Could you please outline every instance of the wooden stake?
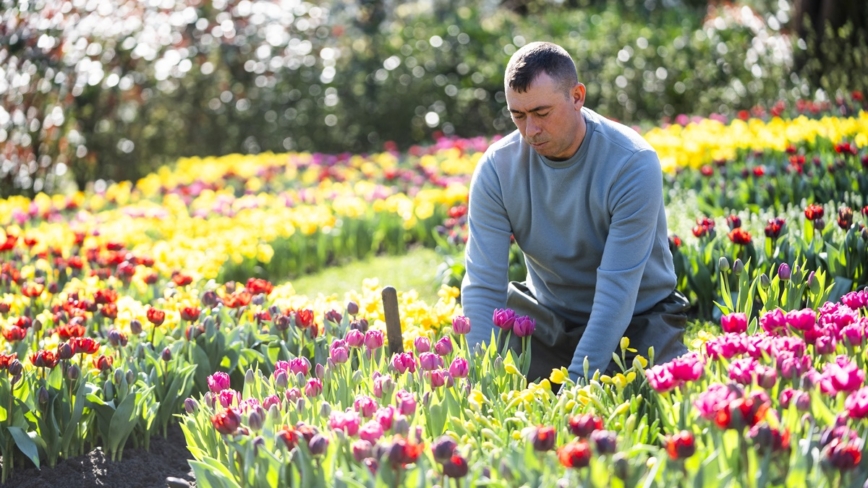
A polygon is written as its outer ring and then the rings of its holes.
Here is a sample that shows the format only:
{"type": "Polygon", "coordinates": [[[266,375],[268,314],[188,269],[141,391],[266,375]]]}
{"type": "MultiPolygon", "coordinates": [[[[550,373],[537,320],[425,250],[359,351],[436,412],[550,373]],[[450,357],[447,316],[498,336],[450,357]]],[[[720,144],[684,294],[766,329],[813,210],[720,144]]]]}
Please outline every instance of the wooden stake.
{"type": "Polygon", "coordinates": [[[382,296],[389,348],[390,355],[403,352],[403,339],[397,300],[397,293],[394,287],[390,286],[386,286],[382,292],[382,296]]]}

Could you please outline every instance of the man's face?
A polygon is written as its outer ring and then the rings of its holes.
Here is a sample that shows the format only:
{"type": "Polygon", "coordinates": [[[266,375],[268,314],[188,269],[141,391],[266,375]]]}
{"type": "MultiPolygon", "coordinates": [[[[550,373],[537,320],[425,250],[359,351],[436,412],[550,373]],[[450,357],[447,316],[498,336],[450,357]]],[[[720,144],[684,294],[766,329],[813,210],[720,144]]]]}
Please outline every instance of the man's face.
{"type": "Polygon", "coordinates": [[[585,86],[579,83],[567,93],[546,73],[542,71],[531,83],[527,91],[520,93],[508,87],[506,91],[506,100],[514,122],[524,139],[539,154],[553,160],[566,160],[575,154],[582,142],[585,130],[584,120],[580,112],[584,102],[585,86]]]}

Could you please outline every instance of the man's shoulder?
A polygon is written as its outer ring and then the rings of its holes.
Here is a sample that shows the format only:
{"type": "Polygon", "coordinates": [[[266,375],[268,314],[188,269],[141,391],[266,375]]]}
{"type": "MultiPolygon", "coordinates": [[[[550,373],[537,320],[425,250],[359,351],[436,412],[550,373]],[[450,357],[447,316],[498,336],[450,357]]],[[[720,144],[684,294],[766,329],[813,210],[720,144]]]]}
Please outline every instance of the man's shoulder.
{"type": "Polygon", "coordinates": [[[614,120],[605,117],[587,108],[583,108],[586,119],[592,126],[599,144],[606,145],[624,150],[631,154],[640,151],[654,151],[652,146],[634,129],[614,120]]]}

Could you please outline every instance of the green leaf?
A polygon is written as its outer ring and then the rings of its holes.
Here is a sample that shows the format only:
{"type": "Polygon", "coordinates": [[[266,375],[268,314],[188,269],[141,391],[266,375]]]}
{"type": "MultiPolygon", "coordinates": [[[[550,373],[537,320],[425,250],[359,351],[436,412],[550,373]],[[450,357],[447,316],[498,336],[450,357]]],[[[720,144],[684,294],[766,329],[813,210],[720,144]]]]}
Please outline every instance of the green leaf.
{"type": "Polygon", "coordinates": [[[23,431],[20,427],[14,426],[9,426],[8,430],[14,439],[16,445],[23,454],[34,463],[37,468],[40,468],[40,463],[37,446],[30,434],[23,431]]]}
{"type": "Polygon", "coordinates": [[[137,392],[127,395],[115,411],[109,426],[109,440],[108,438],[109,449],[113,456],[119,447],[124,443],[136,424],[136,411],[137,401],[141,396],[141,392],[137,392]]]}
{"type": "Polygon", "coordinates": [[[232,479],[231,475],[226,468],[218,463],[209,463],[192,460],[188,462],[193,469],[196,480],[198,485],[206,486],[214,488],[241,488],[237,482],[232,479]]]}

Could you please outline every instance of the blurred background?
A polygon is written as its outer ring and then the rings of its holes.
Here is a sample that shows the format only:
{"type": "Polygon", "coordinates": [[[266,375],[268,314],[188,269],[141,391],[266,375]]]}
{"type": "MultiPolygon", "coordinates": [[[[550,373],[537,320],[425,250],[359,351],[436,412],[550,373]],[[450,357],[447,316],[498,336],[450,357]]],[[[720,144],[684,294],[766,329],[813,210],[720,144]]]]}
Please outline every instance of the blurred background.
{"type": "Polygon", "coordinates": [[[510,55],[525,43],[543,39],[561,44],[572,53],[588,92],[587,106],[611,118],[640,127],[664,123],[682,114],[709,116],[725,121],[738,116],[772,114],[801,100],[823,100],[868,94],[868,3],[864,0],[750,0],[736,1],[682,0],[434,0],[411,2],[380,0],[328,0],[312,3],[295,0],[0,0],[0,197],[60,192],[120,180],[133,180],[183,156],[296,151],[361,153],[406,148],[444,136],[491,136],[512,130],[503,92],[503,70],[510,55]]]}

